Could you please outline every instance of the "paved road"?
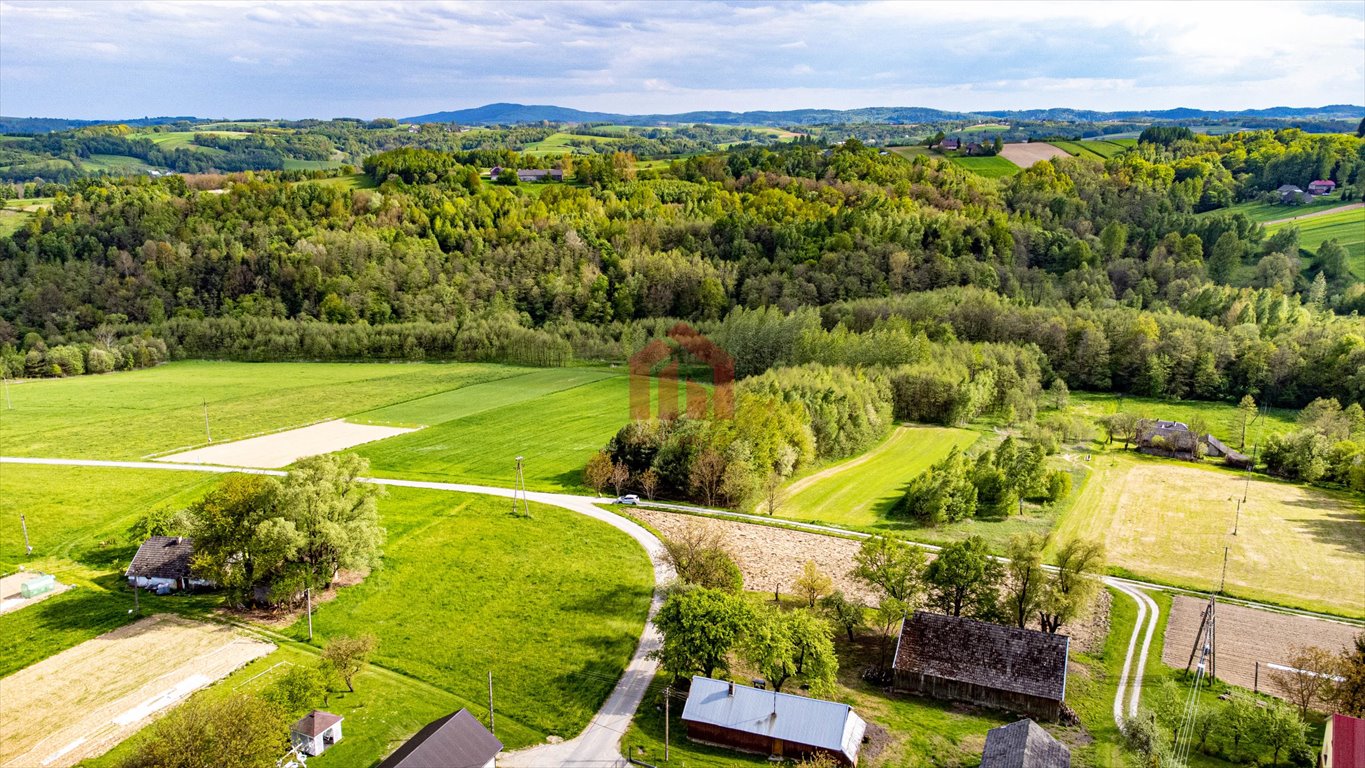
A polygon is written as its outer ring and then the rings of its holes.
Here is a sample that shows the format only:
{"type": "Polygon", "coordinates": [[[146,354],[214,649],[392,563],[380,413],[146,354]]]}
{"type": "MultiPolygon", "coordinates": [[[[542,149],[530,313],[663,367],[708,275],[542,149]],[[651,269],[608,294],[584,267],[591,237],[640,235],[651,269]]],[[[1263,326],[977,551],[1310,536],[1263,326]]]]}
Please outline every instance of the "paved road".
{"type": "MultiPolygon", "coordinates": [[[[657,661],[647,658],[648,654],[660,646],[661,638],[651,620],[662,603],[661,587],[673,579],[675,573],[662,561],[663,544],[649,531],[636,523],[596,506],[610,500],[563,494],[532,492],[526,495],[530,501],[558,506],[606,523],[628,534],[641,545],[650,556],[654,568],[655,588],[644,630],[635,652],[617,685],[584,731],[574,738],[557,744],[547,744],[505,754],[497,761],[505,768],[549,768],[553,766],[578,767],[624,765],[619,744],[657,670],[657,661]]],[[[283,476],[285,471],[174,463],[7,457],[0,457],[0,463],[150,469],[219,473],[243,473],[283,476]]],[[[498,496],[509,498],[514,494],[511,489],[473,485],[380,478],[359,478],[365,482],[381,485],[498,496]]]]}

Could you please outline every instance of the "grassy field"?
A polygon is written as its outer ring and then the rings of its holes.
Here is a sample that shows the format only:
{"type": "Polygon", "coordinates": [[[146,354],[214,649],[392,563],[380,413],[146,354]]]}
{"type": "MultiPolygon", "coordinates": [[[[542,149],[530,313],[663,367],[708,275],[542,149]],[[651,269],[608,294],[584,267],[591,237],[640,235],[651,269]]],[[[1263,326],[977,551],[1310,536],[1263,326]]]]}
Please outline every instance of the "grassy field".
{"type": "Polygon", "coordinates": [[[1365,279],[1365,208],[1357,208],[1352,210],[1328,214],[1298,222],[1288,222],[1266,228],[1271,232],[1287,226],[1296,226],[1299,231],[1299,243],[1301,249],[1315,254],[1324,242],[1334,239],[1346,250],[1349,270],[1359,279],[1365,279]]]}
{"type": "Polygon", "coordinates": [[[1122,150],[1116,146],[1111,154],[1106,154],[1092,144],[1096,142],[1080,141],[1049,141],[1048,143],[1065,151],[1074,156],[1081,156],[1093,159],[1104,159],[1122,150]]]}
{"type": "Polygon", "coordinates": [[[1002,157],[998,156],[977,157],[951,156],[948,159],[955,164],[987,178],[998,178],[1012,176],[1020,171],[1019,167],[1002,157]]]}
{"type": "Polygon", "coordinates": [[[244,363],[185,361],[132,372],[11,383],[8,388],[13,407],[0,422],[0,454],[80,458],[129,459],[205,444],[205,402],[213,439],[220,442],[357,413],[477,383],[527,373],[534,369],[478,364],[424,364],[244,363]]]}
{"type": "MultiPolygon", "coordinates": [[[[528,744],[553,734],[569,736],[581,729],[612,687],[632,652],[642,626],[653,582],[648,557],[632,539],[613,528],[554,507],[532,505],[532,518],[513,517],[502,499],[396,487],[379,505],[387,536],[382,567],[315,611],[316,645],[333,635],[372,632],[380,638],[375,674],[388,682],[387,687],[334,698],[329,710],[359,715],[347,734],[357,745],[329,765],[369,764],[429,720],[465,705],[482,717],[489,669],[494,673],[499,705],[498,734],[510,747],[528,744]]],[[[9,571],[22,556],[17,511],[26,512],[36,551],[29,567],[52,571],[77,588],[0,618],[0,677],[131,621],[132,597],[120,575],[134,549],[125,529],[145,509],[186,504],[218,481],[218,476],[179,472],[6,465],[0,475],[0,519],[16,522],[0,527],[0,571],[9,571]]],[[[214,595],[156,597],[142,594],[142,613],[170,612],[192,617],[213,617],[220,600],[214,595]]],[[[286,631],[301,653],[316,653],[306,646],[306,624],[300,621],[286,631]]],[[[232,687],[246,679],[239,675],[223,684],[232,687]]]]}
{"type": "Polygon", "coordinates": [[[10,236],[19,230],[29,218],[30,213],[5,209],[0,211],[0,237],[10,236]]]}
{"type": "MultiPolygon", "coordinates": [[[[1241,413],[1233,403],[1198,401],[1169,401],[1153,398],[1129,396],[1121,397],[1115,394],[1073,392],[1071,396],[1071,408],[1092,417],[1097,417],[1121,411],[1134,413],[1144,418],[1163,419],[1187,422],[1196,417],[1201,417],[1208,422],[1212,434],[1236,449],[1243,444],[1241,438],[1241,413]]],[[[1248,425],[1245,446],[1250,447],[1272,434],[1281,434],[1292,431],[1297,427],[1295,420],[1298,412],[1292,409],[1270,408],[1266,416],[1248,425]]]]}
{"type": "Polygon", "coordinates": [[[886,513],[903,494],[904,487],[909,480],[946,456],[954,446],[963,451],[980,437],[980,433],[962,429],[902,426],[895,429],[887,439],[866,454],[797,479],[788,486],[788,499],[778,513],[780,517],[852,527],[873,527],[885,521],[886,513]]]}
{"type": "Polygon", "coordinates": [[[88,158],[82,158],[82,164],[87,170],[96,171],[106,171],[116,173],[142,173],[154,168],[139,158],[122,155],[93,154],[88,158]]]}
{"type": "Polygon", "coordinates": [[[496,396],[497,407],[487,408],[481,400],[452,395],[390,411],[386,417],[400,422],[413,417],[413,413],[448,414],[447,420],[418,431],[362,447],[358,452],[371,460],[375,474],[429,480],[460,481],[510,486],[514,478],[515,456],[525,456],[525,481],[531,489],[552,491],[581,488],[581,471],[590,455],[601,448],[629,417],[628,379],[624,376],[602,376],[567,370],[562,374],[586,378],[570,380],[539,379],[533,384],[541,394],[532,400],[507,390],[496,396]]]}
{"type": "Polygon", "coordinates": [[[1056,542],[1079,536],[1104,542],[1110,567],[1143,578],[1204,591],[1219,588],[1225,546],[1228,552],[1226,591],[1234,596],[1359,618],[1365,616],[1365,596],[1358,587],[1365,582],[1365,508],[1358,499],[1301,485],[1248,477],[1247,473],[1120,452],[1098,453],[1088,465],[1092,473],[1057,524],[1056,542]]]}
{"type": "Polygon", "coordinates": [[[342,189],[369,189],[377,187],[375,181],[365,173],[358,173],[341,176],[307,181],[298,183],[308,183],[338,187],[342,189]]]}
{"type": "MultiPolygon", "coordinates": [[[[1279,203],[1252,201],[1240,203],[1227,207],[1203,212],[1196,215],[1204,217],[1240,213],[1259,223],[1281,220],[1305,214],[1326,211],[1344,205],[1336,195],[1317,197],[1313,202],[1295,206],[1284,205],[1279,203]]],[[[1271,232],[1283,225],[1273,225],[1267,228],[1271,232]]]]}
{"type": "Polygon", "coordinates": [[[166,150],[171,150],[179,148],[210,149],[216,148],[200,147],[192,142],[194,137],[201,134],[230,138],[241,138],[250,134],[245,132],[225,130],[216,131],[194,131],[160,132],[136,134],[131,138],[146,138],[166,150]]]}
{"type": "Polygon", "coordinates": [[[595,144],[615,144],[619,139],[609,137],[573,134],[560,132],[553,134],[542,140],[525,145],[523,152],[530,155],[545,154],[555,155],[568,154],[594,154],[588,150],[570,145],[570,140],[595,144]]]}
{"type": "Polygon", "coordinates": [[[1104,139],[1088,139],[1076,143],[1082,148],[1103,158],[1109,158],[1128,151],[1136,144],[1135,140],[1118,139],[1114,140],[1104,139]]]}
{"type": "Polygon", "coordinates": [[[344,161],[336,160],[308,160],[292,158],[283,158],[283,170],[326,170],[338,168],[345,164],[344,161]]]}

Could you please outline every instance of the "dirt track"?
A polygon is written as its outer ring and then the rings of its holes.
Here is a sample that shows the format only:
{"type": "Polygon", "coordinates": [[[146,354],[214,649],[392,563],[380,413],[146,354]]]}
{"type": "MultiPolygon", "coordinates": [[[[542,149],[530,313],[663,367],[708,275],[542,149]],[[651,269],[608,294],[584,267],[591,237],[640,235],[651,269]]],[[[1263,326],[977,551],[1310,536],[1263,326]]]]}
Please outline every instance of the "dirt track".
{"type": "Polygon", "coordinates": [[[305,427],[248,439],[213,445],[170,455],[158,457],[156,461],[258,468],[278,468],[285,467],[304,457],[332,452],[414,431],[413,429],[356,424],[339,419],[305,427]]]}
{"type": "Polygon", "coordinates": [[[76,646],[0,680],[0,766],[64,768],[107,751],[192,692],[223,677],[243,665],[274,650],[274,645],[251,639],[226,626],[207,624],[163,614],[149,617],[76,646]]]}
{"type": "Polygon", "coordinates": [[[1022,168],[1027,168],[1038,162],[1047,160],[1057,157],[1070,157],[1069,153],[1059,148],[1044,142],[1030,142],[1026,143],[1015,143],[1005,144],[999,154],[1006,159],[1022,168]]]}
{"type": "MultiPolygon", "coordinates": [[[[1216,611],[1217,676],[1224,681],[1248,688],[1255,686],[1256,662],[1260,662],[1259,690],[1278,694],[1270,679],[1266,665],[1270,663],[1288,665],[1288,659],[1298,646],[1318,646],[1334,651],[1347,647],[1361,630],[1351,625],[1320,619],[1220,603],[1216,611]]],[[[1168,666],[1184,669],[1188,662],[1207,600],[1178,595],[1174,597],[1161,660],[1168,666]]]]}

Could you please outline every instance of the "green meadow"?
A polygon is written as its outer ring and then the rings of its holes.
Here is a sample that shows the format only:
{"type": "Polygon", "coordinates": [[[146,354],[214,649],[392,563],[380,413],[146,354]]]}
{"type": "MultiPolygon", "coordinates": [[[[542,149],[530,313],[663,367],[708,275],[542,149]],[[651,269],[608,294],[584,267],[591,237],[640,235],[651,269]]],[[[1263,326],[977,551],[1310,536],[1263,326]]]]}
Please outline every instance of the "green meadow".
{"type": "Polygon", "coordinates": [[[1302,221],[1281,223],[1267,228],[1270,233],[1291,225],[1299,229],[1299,244],[1301,249],[1315,254],[1325,241],[1334,239],[1346,250],[1348,267],[1357,278],[1365,280],[1365,207],[1350,210],[1326,214],[1302,221]]]}
{"type": "MultiPolygon", "coordinates": [[[[1295,206],[1286,205],[1276,202],[1249,201],[1218,209],[1197,214],[1203,216],[1227,215],[1239,212],[1257,223],[1278,222],[1283,223],[1268,225],[1267,230],[1271,232],[1290,223],[1283,220],[1306,214],[1327,211],[1344,205],[1335,195],[1316,198],[1313,202],[1295,206]]],[[[1300,222],[1300,226],[1310,222],[1300,222]]]]}
{"type": "Polygon", "coordinates": [[[964,168],[987,178],[1000,178],[1014,175],[1020,171],[1019,167],[1003,157],[997,156],[975,157],[953,155],[948,157],[949,161],[964,168]]]}

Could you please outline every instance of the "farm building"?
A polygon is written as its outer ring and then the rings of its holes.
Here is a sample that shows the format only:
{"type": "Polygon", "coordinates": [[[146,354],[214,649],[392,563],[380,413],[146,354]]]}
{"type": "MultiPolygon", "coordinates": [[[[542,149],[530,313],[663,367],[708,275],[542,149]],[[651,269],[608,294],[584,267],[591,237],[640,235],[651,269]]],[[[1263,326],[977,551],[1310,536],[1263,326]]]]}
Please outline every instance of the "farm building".
{"type": "Polygon", "coordinates": [[[193,541],[188,537],[154,536],[146,540],[139,548],[125,573],[130,585],[148,589],[184,590],[193,587],[204,587],[213,586],[211,582],[192,577],[190,562],[193,552],[193,541]]]}
{"type": "Polygon", "coordinates": [[[980,768],[1070,768],[1070,750],[1054,738],[1032,720],[1025,719],[988,731],[980,768]]]}
{"type": "Polygon", "coordinates": [[[1323,744],[1318,763],[1318,768],[1365,768],[1365,719],[1355,718],[1335,713],[1327,722],[1324,734],[1323,744]]]}
{"type": "Polygon", "coordinates": [[[918,611],[904,622],[893,662],[893,690],[1007,710],[1053,721],[1061,717],[1065,695],[1069,637],[981,622],[974,620],[918,611]]]}
{"type": "Polygon", "coordinates": [[[1281,203],[1294,204],[1310,202],[1313,200],[1313,194],[1306,192],[1298,186],[1289,184],[1285,184],[1277,188],[1276,192],[1280,197],[1281,203]]]}
{"type": "Polygon", "coordinates": [[[1312,194],[1317,195],[1329,194],[1334,191],[1336,187],[1336,183],[1331,180],[1316,180],[1308,183],[1307,191],[1312,194]]]}
{"type": "Polygon", "coordinates": [[[950,150],[956,150],[960,148],[961,144],[959,140],[954,138],[946,138],[938,145],[941,150],[949,151],[950,150]]]}
{"type": "Polygon", "coordinates": [[[697,676],[692,681],[682,720],[686,723],[688,738],[700,743],[780,758],[799,759],[809,756],[828,755],[846,766],[855,766],[867,724],[848,705],[743,686],[728,682],[697,676]]]}
{"type": "Polygon", "coordinates": [[[559,169],[522,169],[517,171],[518,180],[522,182],[535,182],[547,180],[559,181],[563,181],[563,171],[559,169]]]}
{"type": "Polygon", "coordinates": [[[1250,466],[1251,458],[1231,448],[1210,434],[1199,436],[1183,422],[1144,419],[1137,422],[1136,441],[1139,451],[1147,454],[1198,461],[1202,455],[1222,458],[1230,465],[1243,467],[1250,466]]]}
{"type": "Polygon", "coordinates": [[[457,712],[430,723],[381,762],[378,768],[494,768],[497,755],[504,745],[465,708],[457,712]]]}
{"type": "Polygon", "coordinates": [[[295,723],[291,728],[290,739],[293,746],[301,753],[308,756],[318,756],[342,739],[342,717],[334,714],[318,710],[314,710],[295,723]]]}

